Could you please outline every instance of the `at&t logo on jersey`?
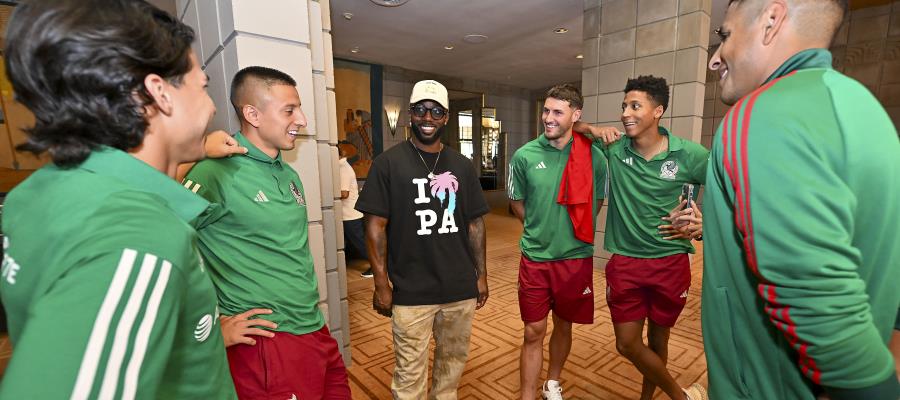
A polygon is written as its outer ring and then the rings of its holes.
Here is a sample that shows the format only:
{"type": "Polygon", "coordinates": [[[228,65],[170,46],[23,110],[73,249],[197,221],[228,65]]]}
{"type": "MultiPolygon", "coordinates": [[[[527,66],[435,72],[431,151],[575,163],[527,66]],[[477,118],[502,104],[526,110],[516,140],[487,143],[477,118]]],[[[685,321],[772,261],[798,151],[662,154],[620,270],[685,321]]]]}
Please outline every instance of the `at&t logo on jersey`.
{"type": "Polygon", "coordinates": [[[214,323],[213,317],[209,314],[205,314],[199,321],[194,331],[194,335],[195,339],[199,342],[203,342],[207,340],[211,333],[214,323]]]}

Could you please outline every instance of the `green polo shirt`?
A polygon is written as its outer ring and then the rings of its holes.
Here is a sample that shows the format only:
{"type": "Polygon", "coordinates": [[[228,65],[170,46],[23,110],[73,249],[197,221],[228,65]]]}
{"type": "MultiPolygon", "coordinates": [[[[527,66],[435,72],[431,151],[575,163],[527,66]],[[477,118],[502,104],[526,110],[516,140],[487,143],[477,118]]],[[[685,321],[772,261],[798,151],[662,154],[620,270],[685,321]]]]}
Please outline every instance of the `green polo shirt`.
{"type": "MultiPolygon", "coordinates": [[[[521,252],[532,261],[545,261],[584,258],[593,256],[593,245],[579,240],[574,236],[573,226],[566,207],[557,203],[562,175],[568,160],[572,144],[572,140],[561,150],[553,147],[543,134],[527,143],[515,152],[510,164],[508,192],[510,200],[523,200],[525,207],[524,229],[520,243],[521,252]]],[[[592,151],[594,198],[593,216],[596,217],[606,192],[607,172],[607,161],[600,146],[596,143],[591,147],[592,151]]]]}
{"type": "Polygon", "coordinates": [[[175,181],[125,152],[102,147],[77,167],[63,170],[51,164],[42,168],[16,187],[6,199],[3,218],[4,248],[0,293],[8,316],[9,334],[15,351],[0,386],[0,399],[25,399],[150,398],[236,398],[227,363],[217,312],[215,292],[196,249],[196,233],[189,223],[208,207],[208,203],[183,188],[175,181]]]}
{"type": "Polygon", "coordinates": [[[611,253],[640,258],[657,258],[680,253],[694,253],[694,249],[689,240],[664,240],[657,227],[665,222],[662,218],[678,205],[678,201],[684,183],[704,184],[709,151],[701,145],[670,134],[665,128],[659,127],[660,133],[669,136],[668,149],[647,161],[632,146],[632,141],[627,136],[609,146],[606,153],[609,158],[610,195],[604,248],[611,253]]]}
{"type": "Polygon", "coordinates": [[[306,201],[301,180],[294,169],[283,161],[280,152],[274,160],[252,144],[239,132],[234,136],[240,145],[249,149],[249,153],[228,158],[203,160],[195,165],[184,179],[184,186],[223,208],[210,217],[213,222],[199,226],[199,247],[209,269],[218,294],[219,304],[223,314],[234,315],[255,308],[270,308],[274,314],[260,316],[279,325],[277,330],[294,334],[303,334],[322,329],[324,318],[317,305],[319,298],[316,275],[308,241],[308,222],[306,201]]]}

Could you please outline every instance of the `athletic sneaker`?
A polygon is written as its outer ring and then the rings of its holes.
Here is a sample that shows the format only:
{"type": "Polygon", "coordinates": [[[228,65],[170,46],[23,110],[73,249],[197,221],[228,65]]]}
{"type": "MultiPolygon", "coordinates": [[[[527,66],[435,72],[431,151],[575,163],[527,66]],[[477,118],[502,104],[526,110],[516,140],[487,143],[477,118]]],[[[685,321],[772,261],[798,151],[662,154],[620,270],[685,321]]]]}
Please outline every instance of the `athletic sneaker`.
{"type": "Polygon", "coordinates": [[[701,385],[696,383],[683,390],[688,400],[708,400],[707,392],[705,388],[701,385]]]}
{"type": "Polygon", "coordinates": [[[561,395],[562,390],[558,381],[554,380],[546,380],[542,387],[542,399],[547,400],[563,400],[562,393],[561,395]]]}
{"type": "Polygon", "coordinates": [[[361,275],[364,278],[372,278],[373,276],[373,272],[371,267],[369,267],[366,271],[362,272],[361,275]]]}

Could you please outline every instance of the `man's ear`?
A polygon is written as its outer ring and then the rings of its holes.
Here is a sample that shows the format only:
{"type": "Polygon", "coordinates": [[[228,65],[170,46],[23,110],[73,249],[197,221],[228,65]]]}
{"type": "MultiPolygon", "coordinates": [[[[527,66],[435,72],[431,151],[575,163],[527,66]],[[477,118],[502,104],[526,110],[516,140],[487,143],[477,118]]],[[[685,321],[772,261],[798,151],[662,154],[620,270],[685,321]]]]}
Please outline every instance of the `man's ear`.
{"type": "Polygon", "coordinates": [[[573,113],[573,123],[578,121],[581,119],[582,115],[582,109],[575,109],[573,113]]]}
{"type": "MultiPolygon", "coordinates": [[[[171,115],[174,108],[170,92],[172,87],[167,81],[157,74],[148,74],[144,79],[144,86],[151,99],[153,100],[153,103],[148,106],[165,115],[171,115]]],[[[154,111],[148,110],[148,115],[154,111]]]]}
{"type": "Polygon", "coordinates": [[[763,36],[763,45],[769,45],[773,42],[775,38],[786,25],[787,21],[788,8],[784,0],[777,0],[766,6],[766,7],[761,16],[763,20],[762,28],[764,29],[763,36]]]}
{"type": "Polygon", "coordinates": [[[260,112],[255,106],[247,104],[241,107],[242,114],[245,120],[255,128],[259,128],[260,124],[260,112]]]}
{"type": "Polygon", "coordinates": [[[654,118],[657,119],[661,119],[661,118],[665,111],[664,107],[662,105],[658,105],[654,110],[654,118]]]}

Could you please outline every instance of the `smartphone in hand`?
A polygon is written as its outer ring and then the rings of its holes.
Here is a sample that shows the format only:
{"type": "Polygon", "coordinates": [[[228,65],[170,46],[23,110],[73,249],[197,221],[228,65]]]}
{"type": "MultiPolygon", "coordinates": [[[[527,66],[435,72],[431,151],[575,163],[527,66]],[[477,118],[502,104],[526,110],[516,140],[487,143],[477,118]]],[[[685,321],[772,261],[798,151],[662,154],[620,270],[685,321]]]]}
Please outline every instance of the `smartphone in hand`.
{"type": "Polygon", "coordinates": [[[686,205],[685,208],[689,208],[692,207],[692,203],[694,200],[695,192],[694,194],[695,186],[689,183],[685,183],[682,188],[682,192],[681,196],[683,201],[686,201],[686,205]]]}
{"type": "MultiPolygon", "coordinates": [[[[685,183],[682,188],[681,199],[682,201],[686,201],[686,204],[684,208],[691,208],[691,205],[695,198],[695,185],[689,183],[685,183]]],[[[681,226],[687,224],[686,220],[674,223],[675,226],[681,226]]]]}

